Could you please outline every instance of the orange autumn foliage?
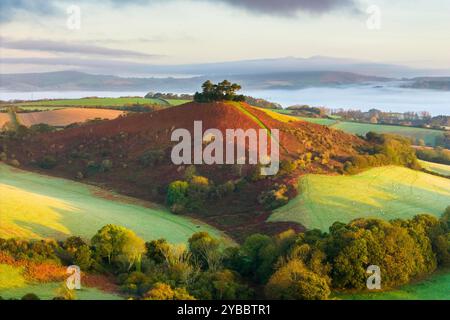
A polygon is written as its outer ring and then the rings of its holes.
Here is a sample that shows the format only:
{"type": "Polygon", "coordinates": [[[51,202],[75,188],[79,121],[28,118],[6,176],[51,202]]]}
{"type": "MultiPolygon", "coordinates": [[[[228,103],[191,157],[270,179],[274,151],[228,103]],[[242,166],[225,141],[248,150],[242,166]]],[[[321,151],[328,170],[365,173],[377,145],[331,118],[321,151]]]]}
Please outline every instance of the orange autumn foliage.
{"type": "Polygon", "coordinates": [[[57,264],[53,262],[42,262],[38,263],[30,260],[17,260],[15,259],[5,252],[0,251],[0,264],[5,264],[13,266],[19,268],[23,268],[23,274],[25,278],[29,281],[38,282],[48,282],[61,281],[67,278],[66,272],[66,268],[57,264]]]}

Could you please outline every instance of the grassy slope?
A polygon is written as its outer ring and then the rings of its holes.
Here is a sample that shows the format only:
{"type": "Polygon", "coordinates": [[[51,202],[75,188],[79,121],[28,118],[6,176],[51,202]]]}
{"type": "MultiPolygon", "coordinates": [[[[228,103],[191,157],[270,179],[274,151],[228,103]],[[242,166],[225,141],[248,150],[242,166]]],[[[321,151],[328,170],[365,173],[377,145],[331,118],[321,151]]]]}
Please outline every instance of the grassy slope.
{"type": "Polygon", "coordinates": [[[449,176],[450,176],[450,165],[441,164],[419,160],[420,163],[422,167],[430,171],[435,172],[442,175],[449,176]]]}
{"type": "Polygon", "coordinates": [[[375,168],[354,176],[307,175],[299,180],[299,195],[284,206],[276,210],[269,219],[269,221],[290,221],[299,223],[310,229],[316,228],[325,231],[336,221],[348,222],[356,218],[369,217],[374,217],[386,219],[401,218],[408,218],[421,213],[428,213],[439,217],[450,203],[450,180],[410,169],[399,167],[388,166],[388,167],[375,168]]]}
{"type": "Polygon", "coordinates": [[[348,300],[450,300],[450,272],[436,274],[425,280],[416,283],[405,285],[398,289],[392,291],[351,294],[343,294],[337,295],[338,298],[348,300]]]}
{"type": "Polygon", "coordinates": [[[220,236],[219,232],[211,227],[191,220],[185,217],[177,216],[170,213],[165,209],[157,206],[151,208],[136,204],[137,200],[121,197],[96,188],[67,180],[45,176],[16,169],[0,164],[0,214],[1,218],[0,231],[0,237],[51,238],[61,239],[73,234],[89,239],[93,236],[98,229],[107,224],[118,224],[134,230],[138,235],[147,240],[165,238],[172,242],[177,243],[185,242],[193,233],[200,231],[207,231],[216,236],[220,236]]]}

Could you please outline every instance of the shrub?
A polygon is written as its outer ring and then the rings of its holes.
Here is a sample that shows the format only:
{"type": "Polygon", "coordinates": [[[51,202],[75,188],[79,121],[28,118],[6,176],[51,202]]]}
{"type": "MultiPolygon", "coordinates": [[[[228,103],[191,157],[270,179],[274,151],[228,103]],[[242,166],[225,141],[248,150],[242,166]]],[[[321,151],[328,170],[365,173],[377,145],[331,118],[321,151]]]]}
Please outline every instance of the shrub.
{"type": "Polygon", "coordinates": [[[181,205],[184,206],[187,202],[187,198],[189,185],[187,182],[183,181],[175,181],[170,184],[168,188],[166,201],[169,206],[177,205],[181,205]]]}
{"type": "Polygon", "coordinates": [[[272,210],[282,206],[288,203],[289,199],[287,195],[286,194],[288,190],[288,189],[285,185],[281,185],[275,184],[272,190],[266,191],[261,194],[260,195],[258,199],[259,203],[263,204],[265,208],[272,210]]]}
{"type": "Polygon", "coordinates": [[[10,162],[10,166],[11,165],[15,167],[20,167],[20,163],[17,159],[14,159],[10,160],[9,164],[10,162]]]}
{"type": "Polygon", "coordinates": [[[52,169],[57,166],[57,162],[56,158],[50,155],[46,155],[41,161],[39,161],[38,165],[43,169],[48,169],[46,170],[52,169]]]}
{"type": "Polygon", "coordinates": [[[29,293],[25,295],[20,299],[23,300],[40,300],[40,299],[36,294],[32,293],[29,293]]]}
{"type": "Polygon", "coordinates": [[[275,272],[270,279],[265,289],[266,296],[270,299],[297,300],[323,300],[328,299],[331,291],[327,283],[326,279],[308,270],[300,260],[291,260],[275,272]]]}
{"type": "Polygon", "coordinates": [[[165,154],[163,150],[150,150],[145,152],[140,156],[139,160],[140,164],[144,167],[154,166],[159,164],[163,162],[165,154]]]}
{"type": "Polygon", "coordinates": [[[103,160],[100,166],[99,172],[107,172],[111,170],[113,166],[113,162],[111,160],[107,159],[103,160]]]}
{"type": "Polygon", "coordinates": [[[152,289],[147,292],[144,296],[145,300],[195,300],[195,298],[190,295],[185,288],[178,288],[172,289],[170,285],[163,283],[156,283],[152,289]]]}

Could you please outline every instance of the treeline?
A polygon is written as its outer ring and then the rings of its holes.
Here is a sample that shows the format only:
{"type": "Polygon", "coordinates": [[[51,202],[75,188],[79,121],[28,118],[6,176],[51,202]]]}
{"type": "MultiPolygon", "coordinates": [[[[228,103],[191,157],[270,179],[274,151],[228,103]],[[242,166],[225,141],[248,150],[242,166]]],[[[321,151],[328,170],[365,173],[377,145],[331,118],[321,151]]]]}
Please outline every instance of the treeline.
{"type": "Polygon", "coordinates": [[[448,165],[450,165],[450,150],[438,147],[433,149],[421,148],[416,149],[416,154],[419,159],[427,161],[432,162],[448,165]]]}
{"type": "Polygon", "coordinates": [[[167,300],[211,299],[328,299],[332,297],[331,292],[337,290],[366,290],[367,268],[373,264],[380,268],[383,290],[390,289],[430,274],[438,269],[450,266],[450,206],[440,219],[427,215],[419,215],[411,219],[386,221],[375,219],[358,219],[346,224],[337,222],[332,225],[327,233],[316,230],[299,233],[289,230],[273,237],[261,234],[250,235],[241,245],[228,246],[224,241],[216,239],[204,232],[194,234],[189,240],[187,245],[173,245],[163,239],[145,242],[130,230],[119,226],[107,225],[97,232],[89,244],[77,237],[72,237],[63,242],[46,241],[0,240],[0,250],[16,259],[25,259],[37,261],[55,261],[59,264],[80,266],[83,272],[98,272],[114,275],[120,285],[122,295],[136,299],[167,300]]]}
{"type": "Polygon", "coordinates": [[[295,105],[288,107],[287,110],[291,110],[293,115],[315,118],[326,118],[329,111],[329,109],[317,107],[313,107],[306,105],[295,105]]]}
{"type": "Polygon", "coordinates": [[[368,168],[390,165],[396,165],[405,166],[414,169],[421,169],[420,164],[419,164],[414,150],[409,139],[400,136],[387,134],[380,134],[372,132],[368,132],[364,138],[370,144],[361,148],[361,154],[353,157],[345,163],[344,170],[351,174],[356,173],[368,168]]]}
{"type": "Polygon", "coordinates": [[[158,93],[150,92],[144,96],[144,98],[149,99],[160,99],[179,100],[193,100],[194,98],[194,96],[189,94],[182,94],[168,93],[164,93],[156,92],[158,93]]]}
{"type": "Polygon", "coordinates": [[[406,112],[402,113],[396,112],[386,112],[376,109],[372,109],[366,112],[359,110],[332,109],[331,114],[339,117],[343,120],[369,123],[390,124],[406,126],[423,127],[436,129],[440,129],[450,126],[450,116],[445,116],[443,115],[432,117],[429,112],[425,111],[419,112],[406,112]]]}

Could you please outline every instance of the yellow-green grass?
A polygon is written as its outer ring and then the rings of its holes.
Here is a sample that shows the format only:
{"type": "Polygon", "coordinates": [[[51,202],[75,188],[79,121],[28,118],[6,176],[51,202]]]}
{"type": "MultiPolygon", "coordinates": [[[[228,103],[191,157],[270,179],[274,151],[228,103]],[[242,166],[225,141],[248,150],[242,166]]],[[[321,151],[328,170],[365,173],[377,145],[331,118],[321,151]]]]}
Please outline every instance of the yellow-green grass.
{"type": "Polygon", "coordinates": [[[19,268],[4,264],[0,264],[0,292],[3,290],[7,289],[16,288],[20,288],[26,286],[26,281],[22,274],[22,268],[19,268]]]}
{"type": "Polygon", "coordinates": [[[418,214],[426,213],[439,217],[450,203],[450,180],[448,179],[401,167],[387,166],[386,167],[374,168],[359,174],[351,176],[309,175],[300,178],[298,186],[299,190],[299,195],[284,206],[278,209],[270,216],[269,221],[289,221],[299,223],[309,229],[319,229],[325,231],[336,221],[347,223],[356,218],[380,218],[388,220],[396,218],[410,218],[418,214]]]}
{"type": "Polygon", "coordinates": [[[450,178],[450,165],[441,164],[419,160],[420,165],[427,170],[446,176],[449,176],[450,178]]]}
{"type": "Polygon", "coordinates": [[[72,107],[77,106],[100,107],[112,107],[123,106],[131,104],[157,104],[165,106],[172,106],[179,105],[190,101],[186,100],[172,99],[151,99],[136,97],[125,97],[123,98],[92,98],[70,99],[48,100],[36,101],[28,102],[24,102],[16,104],[16,105],[24,107],[33,107],[38,106],[42,107],[47,106],[72,107]]]}
{"type": "Polygon", "coordinates": [[[429,278],[419,282],[406,285],[395,290],[382,292],[371,292],[352,294],[340,294],[336,295],[337,298],[347,300],[450,300],[450,271],[436,273],[429,278]]]}
{"type": "Polygon", "coordinates": [[[328,126],[332,126],[334,125],[339,122],[333,119],[323,118],[316,118],[298,117],[301,119],[305,121],[313,123],[328,126]]]}
{"type": "Polygon", "coordinates": [[[264,112],[268,115],[274,119],[285,123],[299,121],[299,118],[288,114],[286,114],[268,109],[262,108],[256,108],[264,112]]]}
{"type": "Polygon", "coordinates": [[[103,226],[109,224],[117,224],[128,228],[134,231],[145,240],[164,238],[173,243],[185,243],[194,232],[205,231],[217,237],[223,236],[219,231],[209,226],[185,217],[174,215],[164,208],[156,205],[117,195],[98,188],[63,179],[50,177],[13,168],[0,163],[0,238],[45,238],[64,239],[72,235],[80,236],[88,240],[103,226]]]}
{"type": "MultiPolygon", "coordinates": [[[[49,111],[58,110],[62,108],[63,107],[51,106],[32,106],[28,107],[19,107],[19,112],[24,110],[41,111],[49,111]]],[[[7,112],[7,108],[5,107],[0,107],[0,112],[7,112]]]]}
{"type": "Polygon", "coordinates": [[[413,139],[416,144],[421,138],[427,145],[436,146],[436,138],[443,136],[443,131],[423,128],[419,128],[402,126],[387,125],[375,124],[370,124],[350,122],[338,122],[331,127],[342,130],[346,132],[360,135],[364,135],[369,132],[384,133],[395,134],[405,136],[413,139]]]}
{"type": "MultiPolygon", "coordinates": [[[[51,300],[58,295],[58,291],[65,283],[58,283],[54,282],[52,283],[26,284],[20,287],[2,288],[0,286],[0,296],[4,299],[21,299],[25,295],[31,293],[35,294],[42,300],[51,300]]],[[[123,298],[117,295],[110,293],[104,292],[98,289],[94,288],[88,288],[82,286],[81,290],[75,291],[75,295],[77,300],[123,300],[123,298]]]]}
{"type": "MultiPolygon", "coordinates": [[[[345,132],[364,136],[369,132],[385,133],[394,134],[405,136],[413,139],[416,144],[421,138],[427,145],[436,146],[436,140],[443,136],[443,131],[431,129],[402,126],[390,125],[349,122],[348,122],[325,118],[319,118],[297,117],[303,120],[322,125],[329,126],[333,128],[341,130],[345,132]]],[[[290,114],[289,110],[277,110],[276,112],[284,114],[290,114]]]]}

